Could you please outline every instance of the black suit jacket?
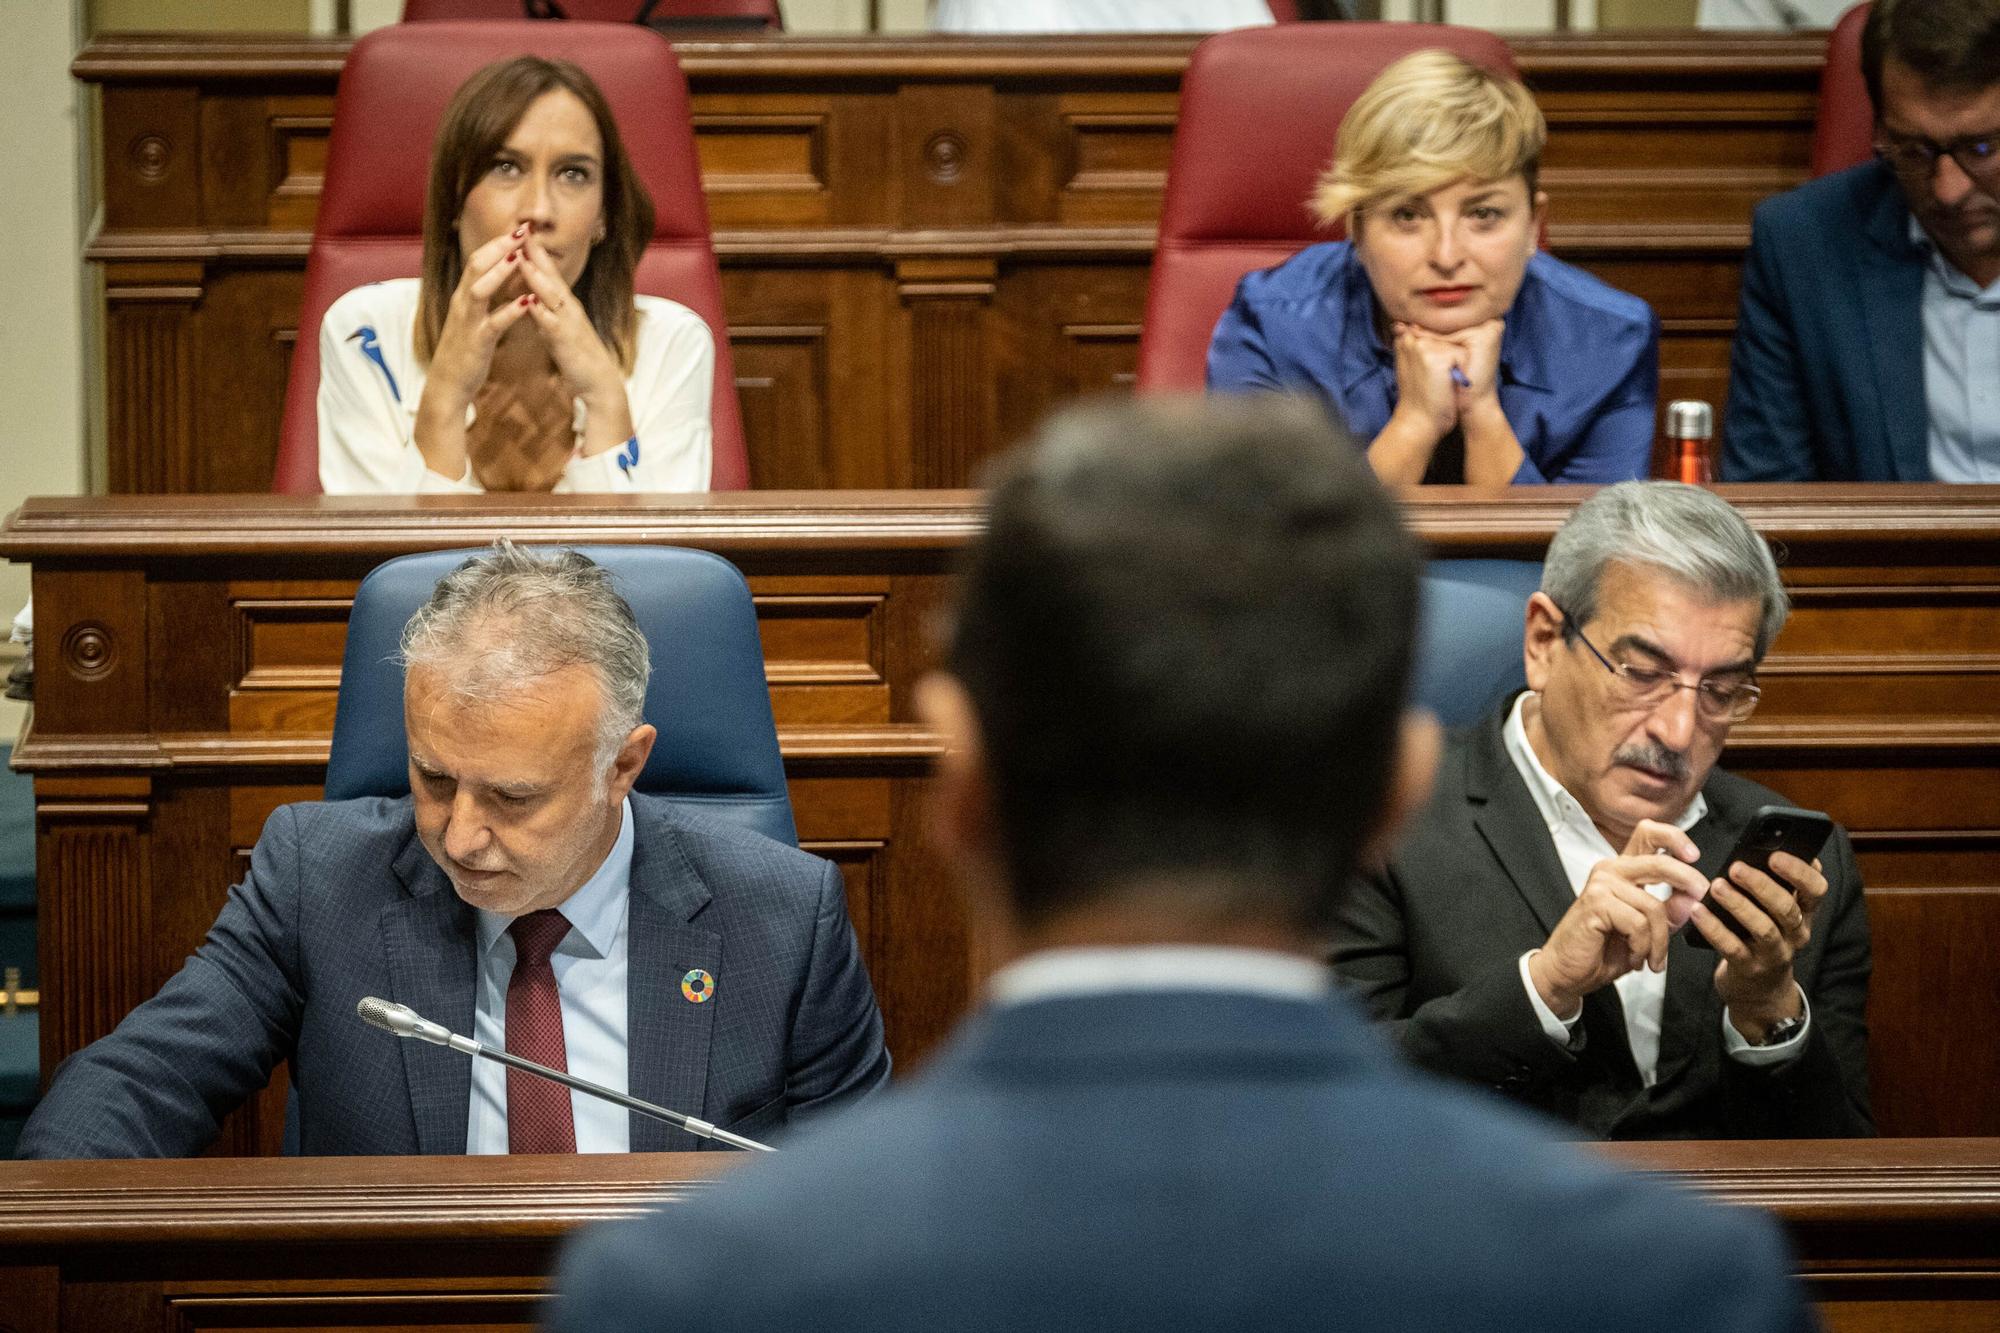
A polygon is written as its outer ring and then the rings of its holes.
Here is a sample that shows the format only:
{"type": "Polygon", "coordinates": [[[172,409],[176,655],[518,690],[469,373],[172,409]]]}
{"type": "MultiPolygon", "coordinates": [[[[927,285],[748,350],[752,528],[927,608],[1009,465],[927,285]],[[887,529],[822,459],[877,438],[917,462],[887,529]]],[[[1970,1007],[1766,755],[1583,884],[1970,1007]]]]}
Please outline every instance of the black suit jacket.
{"type": "MultiPolygon", "coordinates": [[[[1533,798],[1503,747],[1505,710],[1451,738],[1431,801],[1382,871],[1355,885],[1342,903],[1333,965],[1416,1063],[1491,1087],[1605,1138],[1845,1137],[1872,1134],[1867,1088],[1865,1006],[1871,948],[1861,886],[1850,843],[1839,828],[1820,859],[1830,887],[1794,969],[1811,1007],[1805,1051],[1778,1067],[1752,1067],[1726,1057],[1721,1002],[1712,982],[1718,956],[1677,936],[1670,945],[1657,1083],[1646,1089],[1633,1060],[1617,990],[1607,986],[1584,1001],[1582,1050],[1566,1051],[1544,1034],[1519,975],[1518,959],[1544,942],[1575,897],[1533,798]]],[[[1703,787],[1709,813],[1688,831],[1703,852],[1725,852],[1760,804],[1785,802],[1767,788],[1716,770],[1703,787]]]]}

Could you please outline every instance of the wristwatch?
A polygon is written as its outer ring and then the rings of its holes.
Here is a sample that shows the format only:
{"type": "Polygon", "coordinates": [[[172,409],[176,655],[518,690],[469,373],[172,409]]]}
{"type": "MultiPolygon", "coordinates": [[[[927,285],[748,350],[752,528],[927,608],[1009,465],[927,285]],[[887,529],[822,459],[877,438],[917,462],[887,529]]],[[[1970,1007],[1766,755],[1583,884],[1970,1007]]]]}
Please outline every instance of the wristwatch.
{"type": "Polygon", "coordinates": [[[1806,1020],[1802,1015],[1778,1020],[1766,1029],[1758,1046],[1772,1046],[1792,1039],[1805,1026],[1806,1020]]]}

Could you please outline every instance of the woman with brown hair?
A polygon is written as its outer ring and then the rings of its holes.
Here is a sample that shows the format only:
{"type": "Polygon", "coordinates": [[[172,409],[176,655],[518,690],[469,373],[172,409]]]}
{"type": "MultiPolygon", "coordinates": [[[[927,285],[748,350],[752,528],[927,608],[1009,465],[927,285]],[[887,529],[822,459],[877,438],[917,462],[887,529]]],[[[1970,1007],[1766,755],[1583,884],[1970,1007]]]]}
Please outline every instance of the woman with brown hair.
{"type": "Polygon", "coordinates": [[[630,164],[607,103],[587,74],[570,63],[523,56],[483,68],[458,89],[434,145],[425,211],[423,277],[369,284],[334,302],[321,325],[321,380],[318,399],[321,484],[328,494],[521,490],[581,492],[706,490],[710,474],[713,334],[699,317],[679,303],[633,293],[634,274],[653,227],[654,206],[630,164]]]}

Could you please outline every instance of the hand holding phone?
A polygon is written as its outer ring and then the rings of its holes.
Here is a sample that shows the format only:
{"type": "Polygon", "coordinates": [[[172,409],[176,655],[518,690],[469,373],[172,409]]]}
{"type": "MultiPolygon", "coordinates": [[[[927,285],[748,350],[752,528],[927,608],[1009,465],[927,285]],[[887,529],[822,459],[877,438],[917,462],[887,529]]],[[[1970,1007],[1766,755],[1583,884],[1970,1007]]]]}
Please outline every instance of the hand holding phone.
{"type": "MultiPolygon", "coordinates": [[[[1780,850],[1810,864],[1819,854],[1833,833],[1833,821],[1824,813],[1777,805],[1764,805],[1755,812],[1729,850],[1717,860],[1705,855],[1697,865],[1711,882],[1718,878],[1727,879],[1730,866],[1740,861],[1768,875],[1782,884],[1787,883],[1786,877],[1771,870],[1770,860],[1780,850]]],[[[1716,919],[1740,939],[1748,939],[1747,933],[1725,907],[1711,896],[1703,904],[1716,919]]],[[[1684,932],[1688,943],[1699,948],[1715,948],[1698,928],[1691,927],[1684,932]]]]}

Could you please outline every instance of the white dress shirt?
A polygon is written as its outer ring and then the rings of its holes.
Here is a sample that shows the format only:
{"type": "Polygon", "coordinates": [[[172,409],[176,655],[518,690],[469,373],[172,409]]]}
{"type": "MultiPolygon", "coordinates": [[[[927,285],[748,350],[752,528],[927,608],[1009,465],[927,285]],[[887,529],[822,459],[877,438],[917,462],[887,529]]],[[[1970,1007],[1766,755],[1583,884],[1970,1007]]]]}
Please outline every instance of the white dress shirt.
{"type": "MultiPolygon", "coordinates": [[[[634,841],[633,814],[628,796],[620,811],[620,831],[607,857],[590,879],[558,907],[572,927],[549,960],[558,986],[568,1073],[622,1093],[629,1093],[628,1032],[628,931],[630,874],[634,841]]],[[[479,958],[474,1038],[486,1046],[505,1050],[506,996],[516,959],[510,916],[481,910],[477,912],[479,958]]],[[[466,1152],[473,1155],[509,1153],[505,1066],[490,1060],[474,1059],[466,1152]]],[[[630,1150],[629,1111],[599,1098],[571,1090],[577,1152],[582,1153],[622,1153],[630,1150]]]]}
{"type": "MultiPolygon", "coordinates": [[[[419,279],[392,279],[355,288],[334,301],[320,328],[320,382],[317,399],[320,481],[326,494],[480,493],[484,490],[470,467],[456,480],[430,471],[415,443],[416,419],[429,369],[414,352],[414,323],[420,299],[419,279]]],[[[611,449],[589,457],[573,456],[553,488],[556,493],[699,492],[708,490],[712,459],[713,335],[704,321],[690,309],[667,299],[641,294],[634,297],[637,320],[633,364],[624,384],[638,448],[611,449]]],[[[581,398],[573,402],[573,432],[580,451],[586,422],[581,398]]],[[[477,415],[468,407],[468,426],[477,415]]]]}
{"type": "Polygon", "coordinates": [[[996,972],[986,987],[990,1003],[1008,1005],[1042,999],[1138,992],[1207,991],[1309,1001],[1323,1000],[1331,991],[1332,977],[1329,967],[1308,957],[1276,951],[1246,947],[1164,945],[1117,947],[1076,947],[1044,950],[1019,959],[996,972]]]}
{"type": "MultiPolygon", "coordinates": [[[[1508,756],[1522,777],[1552,839],[1573,894],[1580,894],[1593,866],[1623,853],[1613,848],[1576,799],[1544,768],[1526,736],[1523,710],[1531,694],[1525,692],[1516,699],[1502,730],[1508,756]]],[[[1634,1061],[1646,1087],[1656,1082],[1666,987],[1666,971],[1655,973],[1642,966],[1615,980],[1634,1061]]],[[[1804,1026],[1785,1041],[1766,1046],[1752,1046],[1730,1022],[1725,1009],[1721,1024],[1726,1053],[1745,1064],[1776,1064],[1803,1051],[1804,1026]]],[[[1572,1042],[1581,1011],[1566,1021],[1556,1016],[1535,989],[1528,971],[1529,951],[1519,961],[1522,984],[1549,1039],[1567,1047],[1572,1042]]],[[[1705,798],[1698,790],[1687,808],[1671,823],[1685,832],[1708,813],[1705,798]]],[[[1671,893],[1665,884],[1649,887],[1663,902],[1671,893]]]]}

